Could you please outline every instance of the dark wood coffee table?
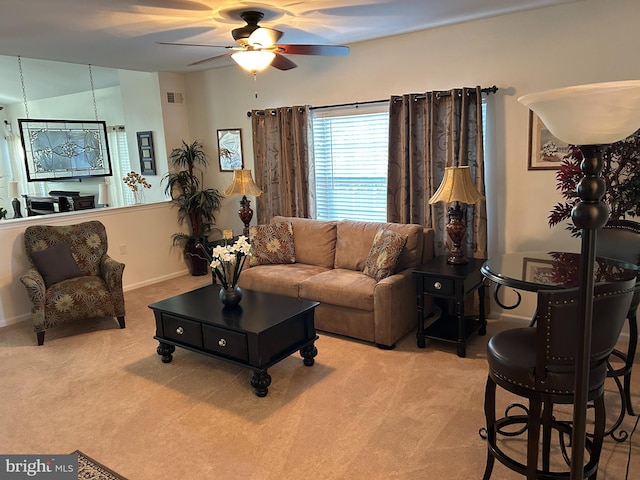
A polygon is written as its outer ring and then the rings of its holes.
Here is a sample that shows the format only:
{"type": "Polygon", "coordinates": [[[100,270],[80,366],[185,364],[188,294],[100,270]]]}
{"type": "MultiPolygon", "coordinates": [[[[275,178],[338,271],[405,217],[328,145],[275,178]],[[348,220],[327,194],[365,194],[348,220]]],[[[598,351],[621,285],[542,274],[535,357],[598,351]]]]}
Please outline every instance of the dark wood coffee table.
{"type": "Polygon", "coordinates": [[[271,379],[267,372],[268,368],[299,349],[305,366],[313,365],[317,350],[314,343],[317,338],[314,325],[314,310],[318,302],[247,290],[243,290],[243,299],[237,307],[224,307],[218,297],[219,285],[210,285],[148,305],[154,312],[156,323],[156,334],[154,338],[160,342],[157,351],[164,363],[171,363],[176,346],[252,369],[253,375],[250,382],[257,396],[262,397],[267,395],[271,379]]]}

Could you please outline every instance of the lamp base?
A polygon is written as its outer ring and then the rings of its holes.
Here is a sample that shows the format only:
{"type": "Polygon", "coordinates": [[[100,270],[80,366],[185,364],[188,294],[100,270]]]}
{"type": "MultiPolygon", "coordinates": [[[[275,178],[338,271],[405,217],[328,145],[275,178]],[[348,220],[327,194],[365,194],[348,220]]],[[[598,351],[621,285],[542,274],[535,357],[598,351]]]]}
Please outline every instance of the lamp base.
{"type": "Polygon", "coordinates": [[[21,206],[20,201],[16,198],[15,197],[12,201],[12,205],[14,212],[14,217],[12,218],[23,218],[23,215],[21,214],[20,207],[21,206]]]}
{"type": "Polygon", "coordinates": [[[447,264],[460,265],[467,264],[468,260],[461,247],[465,237],[467,228],[463,220],[463,213],[457,201],[454,207],[449,208],[448,212],[449,216],[449,222],[446,226],[446,230],[452,243],[447,260],[447,264]]]}
{"type": "Polygon", "coordinates": [[[248,238],[249,236],[249,225],[252,219],[253,215],[253,211],[250,207],[250,202],[247,198],[245,194],[240,202],[241,207],[238,212],[239,216],[241,220],[244,224],[243,235],[248,238]]]}

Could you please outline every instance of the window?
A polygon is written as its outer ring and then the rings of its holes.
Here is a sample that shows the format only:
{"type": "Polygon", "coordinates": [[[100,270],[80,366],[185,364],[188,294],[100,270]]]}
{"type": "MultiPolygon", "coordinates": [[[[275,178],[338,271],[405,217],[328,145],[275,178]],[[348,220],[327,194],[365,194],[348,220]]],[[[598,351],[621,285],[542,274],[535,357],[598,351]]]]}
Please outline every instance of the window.
{"type": "Polygon", "coordinates": [[[315,165],[316,206],[318,220],[335,220],[344,219],[386,222],[388,148],[388,128],[389,115],[387,102],[368,105],[313,109],[311,117],[312,122],[315,165]]]}

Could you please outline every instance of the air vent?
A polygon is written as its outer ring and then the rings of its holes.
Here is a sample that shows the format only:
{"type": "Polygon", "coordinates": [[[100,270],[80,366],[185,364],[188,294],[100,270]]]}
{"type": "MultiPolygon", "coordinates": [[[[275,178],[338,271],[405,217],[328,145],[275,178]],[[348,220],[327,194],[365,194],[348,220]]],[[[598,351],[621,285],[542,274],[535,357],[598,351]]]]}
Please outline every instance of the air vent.
{"type": "Polygon", "coordinates": [[[179,92],[175,92],[167,91],[166,93],[167,103],[172,104],[183,104],[184,99],[183,94],[179,92]]]}

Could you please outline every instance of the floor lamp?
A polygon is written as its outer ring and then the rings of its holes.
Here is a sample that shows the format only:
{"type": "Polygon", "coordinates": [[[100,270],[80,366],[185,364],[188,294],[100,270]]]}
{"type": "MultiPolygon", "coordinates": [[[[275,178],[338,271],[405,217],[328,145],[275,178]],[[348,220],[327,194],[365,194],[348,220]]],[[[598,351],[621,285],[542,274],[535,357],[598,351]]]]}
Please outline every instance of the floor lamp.
{"type": "Polygon", "coordinates": [[[252,177],[251,170],[238,169],[234,171],[233,179],[231,184],[224,192],[224,196],[239,195],[243,196],[240,202],[241,207],[238,212],[240,218],[244,225],[243,234],[244,236],[249,237],[249,225],[253,216],[253,211],[250,207],[250,202],[247,198],[246,195],[258,196],[262,194],[262,190],[256,185],[252,177]]]}
{"type": "Polygon", "coordinates": [[[579,290],[581,303],[579,328],[577,334],[576,374],[571,449],[571,480],[584,479],[584,451],[586,443],[586,422],[589,362],[591,353],[591,336],[593,301],[594,272],[597,232],[608,220],[610,210],[602,201],[607,186],[600,176],[603,166],[603,154],[607,145],[625,138],[640,127],[640,81],[620,81],[576,86],[529,94],[521,97],[517,100],[535,112],[553,135],[563,141],[577,146],[581,149],[584,159],[580,166],[583,176],[577,187],[578,201],[571,214],[573,222],[582,232],[579,290]]]}

